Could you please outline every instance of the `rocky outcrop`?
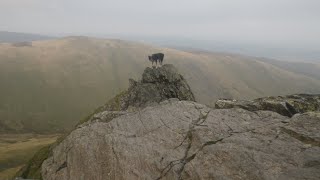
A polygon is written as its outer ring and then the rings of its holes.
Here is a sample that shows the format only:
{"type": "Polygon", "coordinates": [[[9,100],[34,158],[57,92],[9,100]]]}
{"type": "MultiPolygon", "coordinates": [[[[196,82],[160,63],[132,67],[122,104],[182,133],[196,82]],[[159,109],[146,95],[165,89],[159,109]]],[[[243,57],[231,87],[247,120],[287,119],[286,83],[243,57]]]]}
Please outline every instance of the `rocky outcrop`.
{"type": "Polygon", "coordinates": [[[136,112],[127,112],[111,120],[102,112],[96,115],[96,120],[77,128],[58,145],[53,150],[52,156],[45,160],[42,166],[42,175],[44,179],[53,180],[106,179],[218,179],[320,179],[320,113],[308,113],[296,115],[290,119],[277,113],[269,111],[260,111],[252,112],[238,108],[228,109],[211,109],[204,105],[189,101],[180,101],[176,99],[171,99],[162,102],[158,105],[150,106],[136,112]]]}
{"type": "MultiPolygon", "coordinates": [[[[94,180],[115,179],[152,179],[156,180],[165,179],[246,179],[250,180],[269,179],[320,179],[320,113],[312,110],[319,110],[319,96],[300,95],[290,96],[292,100],[285,100],[278,97],[249,102],[241,102],[242,106],[236,105],[240,101],[217,101],[217,107],[225,109],[214,109],[194,102],[194,97],[187,83],[172,65],[165,65],[157,69],[146,68],[141,81],[130,80],[130,86],[128,90],[119,94],[79,124],[76,129],[63,138],[46,152],[46,157],[39,170],[39,160],[37,165],[30,164],[25,167],[31,167],[32,172],[41,172],[42,178],[46,180],[69,180],[90,179],[94,180]],[[288,107],[281,102],[288,102],[294,109],[282,111],[280,107],[288,107]]],[[[23,177],[28,177],[29,172],[23,177]]]]}
{"type": "Polygon", "coordinates": [[[166,64],[161,67],[157,68],[151,68],[147,67],[142,75],[142,81],[136,81],[130,78],[129,82],[130,86],[127,91],[123,92],[114,98],[109,101],[103,108],[110,111],[119,111],[134,109],[148,106],[152,104],[157,103],[170,98],[176,98],[180,100],[184,100],[195,101],[194,96],[188,84],[181,74],[179,74],[177,70],[172,64],[166,64]]]}
{"type": "Polygon", "coordinates": [[[177,69],[171,64],[166,64],[158,68],[153,68],[147,67],[143,72],[141,81],[137,81],[129,78],[129,86],[128,90],[120,93],[116,96],[110,100],[104,105],[98,108],[94,113],[90,115],[86,118],[80,121],[79,125],[82,126],[89,123],[94,120],[99,119],[98,114],[103,112],[104,116],[104,121],[111,120],[116,117],[128,111],[133,112],[145,107],[157,104],[163,101],[171,98],[175,98],[179,100],[195,101],[195,98],[192,92],[190,87],[187,82],[182,75],[178,73],[177,69]]]}
{"type": "Polygon", "coordinates": [[[320,95],[297,94],[295,95],[284,96],[270,97],[260,98],[250,101],[235,100],[223,99],[218,100],[215,104],[215,108],[222,109],[234,108],[236,107],[245,109],[251,111],[266,110],[273,111],[285,116],[292,117],[294,114],[320,110],[320,95]]]}
{"type": "MultiPolygon", "coordinates": [[[[179,100],[195,101],[194,96],[188,84],[184,78],[172,64],[166,64],[158,68],[151,68],[147,67],[142,75],[142,78],[139,82],[129,78],[129,89],[120,93],[104,105],[96,109],[92,114],[80,121],[77,127],[80,128],[89,125],[93,122],[98,121],[106,123],[119,116],[125,115],[129,112],[133,112],[145,107],[155,105],[170,98],[176,98],[179,100]]],[[[40,167],[44,159],[48,158],[54,148],[64,139],[69,135],[67,134],[57,140],[59,142],[50,145],[37,153],[16,175],[17,177],[32,178],[38,179],[41,178],[40,167]]]]}

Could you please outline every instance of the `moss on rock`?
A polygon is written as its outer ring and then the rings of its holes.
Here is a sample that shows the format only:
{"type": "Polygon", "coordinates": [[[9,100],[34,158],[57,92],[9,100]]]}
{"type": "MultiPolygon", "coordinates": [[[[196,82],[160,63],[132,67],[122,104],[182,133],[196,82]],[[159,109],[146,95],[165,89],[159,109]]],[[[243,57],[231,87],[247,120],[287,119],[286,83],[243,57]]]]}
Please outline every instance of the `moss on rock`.
{"type": "Polygon", "coordinates": [[[42,148],[34,155],[32,159],[30,159],[26,166],[25,166],[20,170],[17,172],[16,177],[20,177],[28,179],[42,179],[41,172],[41,166],[44,160],[48,158],[52,153],[52,149],[53,145],[51,144],[52,145],[47,145],[47,146],[42,148]]]}

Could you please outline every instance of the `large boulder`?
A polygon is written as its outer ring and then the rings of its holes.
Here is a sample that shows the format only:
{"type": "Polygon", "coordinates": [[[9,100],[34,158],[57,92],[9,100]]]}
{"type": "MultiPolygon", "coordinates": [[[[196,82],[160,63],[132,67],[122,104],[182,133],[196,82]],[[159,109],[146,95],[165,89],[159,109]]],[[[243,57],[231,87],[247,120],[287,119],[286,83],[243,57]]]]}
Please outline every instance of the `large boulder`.
{"type": "Polygon", "coordinates": [[[178,101],[178,99],[170,99],[156,105],[150,106],[135,112],[126,112],[112,119],[108,116],[109,111],[101,112],[95,115],[95,119],[77,128],[58,145],[53,150],[52,154],[42,165],[42,178],[49,180],[72,180],[91,179],[95,180],[114,179],[201,179],[246,179],[250,180],[269,179],[320,179],[320,118],[318,113],[308,113],[296,115],[289,122],[289,118],[270,111],[260,111],[252,112],[242,109],[235,108],[231,109],[212,109],[204,105],[189,101],[178,101]]]}
{"type": "Polygon", "coordinates": [[[187,82],[184,78],[172,64],[166,64],[161,67],[157,68],[153,68],[147,67],[142,75],[142,81],[136,81],[132,79],[129,80],[130,87],[128,89],[109,101],[103,108],[110,111],[115,111],[141,108],[156,103],[158,103],[167,99],[174,98],[181,100],[196,101],[190,87],[187,82]]]}
{"type": "Polygon", "coordinates": [[[224,99],[218,100],[215,104],[215,108],[222,109],[234,108],[236,107],[245,109],[251,111],[266,110],[273,111],[285,116],[292,117],[294,114],[320,110],[320,95],[298,94],[295,95],[270,97],[259,98],[251,101],[240,100],[224,99]]]}

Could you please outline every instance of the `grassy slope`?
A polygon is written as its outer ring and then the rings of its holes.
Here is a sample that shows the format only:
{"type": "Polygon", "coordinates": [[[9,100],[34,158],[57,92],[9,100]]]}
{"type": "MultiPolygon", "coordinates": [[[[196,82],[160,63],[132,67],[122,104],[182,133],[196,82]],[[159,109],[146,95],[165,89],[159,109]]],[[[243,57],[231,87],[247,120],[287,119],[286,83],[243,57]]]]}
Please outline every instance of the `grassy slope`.
{"type": "Polygon", "coordinates": [[[3,180],[12,180],[14,177],[16,173],[17,172],[24,166],[16,166],[18,167],[9,168],[0,172],[0,179],[3,180]]]}
{"type": "Polygon", "coordinates": [[[316,78],[316,79],[320,80],[320,64],[318,63],[299,62],[292,62],[280,61],[269,59],[264,59],[265,62],[286,70],[297,73],[316,78]]]}
{"type": "Polygon", "coordinates": [[[138,79],[146,66],[151,66],[146,58],[148,54],[161,51],[165,53],[165,63],[173,63],[186,78],[191,86],[198,101],[202,103],[209,103],[218,98],[252,98],[270,95],[277,95],[304,92],[309,93],[320,92],[320,81],[305,75],[288,71],[264,62],[258,61],[253,58],[227,54],[191,53],[172,49],[152,47],[148,45],[117,40],[107,40],[79,37],[70,37],[62,39],[34,42],[32,47],[15,47],[8,44],[0,44],[0,131],[5,132],[10,130],[35,130],[39,132],[52,132],[71,128],[81,119],[98,106],[102,104],[128,86],[128,78],[138,79]]]}
{"type": "Polygon", "coordinates": [[[37,151],[43,147],[56,141],[58,135],[45,135],[23,134],[2,134],[0,137],[0,179],[8,179],[14,175],[37,151]]]}

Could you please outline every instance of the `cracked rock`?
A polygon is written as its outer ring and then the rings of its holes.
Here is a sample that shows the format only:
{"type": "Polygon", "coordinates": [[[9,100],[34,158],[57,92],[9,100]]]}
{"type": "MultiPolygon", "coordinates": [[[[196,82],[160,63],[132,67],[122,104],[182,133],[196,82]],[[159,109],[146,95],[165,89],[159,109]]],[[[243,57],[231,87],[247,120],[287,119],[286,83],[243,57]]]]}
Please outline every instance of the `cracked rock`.
{"type": "MultiPolygon", "coordinates": [[[[204,105],[189,101],[170,100],[162,103],[133,112],[126,112],[122,115],[106,121],[91,121],[70,133],[62,142],[53,149],[53,153],[42,165],[42,178],[49,180],[72,180],[91,179],[95,180],[116,179],[144,179],[151,180],[162,179],[166,180],[179,179],[250,179],[254,180],[265,179],[320,179],[320,149],[319,145],[320,129],[320,115],[315,112],[295,115],[289,122],[288,117],[269,111],[261,111],[251,112],[240,108],[226,109],[212,109],[204,105]]],[[[109,112],[101,112],[97,117],[107,117],[109,112]]]]}

